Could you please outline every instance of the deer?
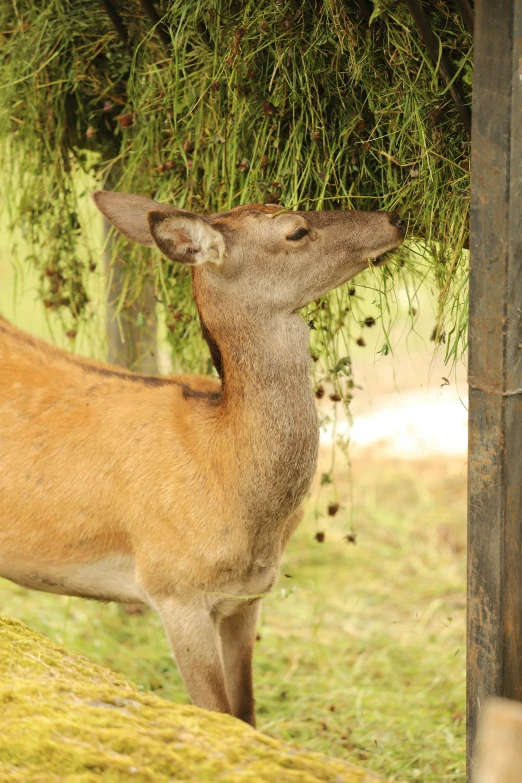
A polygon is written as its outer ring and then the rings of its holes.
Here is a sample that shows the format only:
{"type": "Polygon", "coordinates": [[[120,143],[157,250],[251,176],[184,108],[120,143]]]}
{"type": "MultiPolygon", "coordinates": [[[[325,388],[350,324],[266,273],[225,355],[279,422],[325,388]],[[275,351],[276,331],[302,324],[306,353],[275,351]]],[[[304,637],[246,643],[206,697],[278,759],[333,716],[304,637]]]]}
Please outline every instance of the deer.
{"type": "Polygon", "coordinates": [[[194,375],[148,376],[80,357],[49,345],[0,319],[0,576],[30,589],[107,601],[145,604],[159,612],[177,666],[193,704],[205,709],[229,714],[255,726],[252,658],[261,599],[275,586],[285,545],[303,517],[302,503],[313,481],[318,453],[319,429],[310,369],[309,326],[299,312],[308,304],[351,279],[371,264],[385,264],[387,253],[401,245],[407,225],[395,211],[293,211],[274,205],[245,205],[217,214],[201,215],[142,196],[100,190],[92,194],[96,206],[117,231],[134,242],[157,249],[172,262],[190,266],[194,300],[218,378],[194,375]]]}

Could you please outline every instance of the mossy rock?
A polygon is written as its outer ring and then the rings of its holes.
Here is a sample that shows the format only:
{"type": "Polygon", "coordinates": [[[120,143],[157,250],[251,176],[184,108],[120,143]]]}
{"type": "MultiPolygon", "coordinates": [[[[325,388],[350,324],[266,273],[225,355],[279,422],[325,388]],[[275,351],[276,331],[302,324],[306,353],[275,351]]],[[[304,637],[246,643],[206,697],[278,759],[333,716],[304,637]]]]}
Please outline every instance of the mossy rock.
{"type": "Polygon", "coordinates": [[[291,745],[270,738],[235,719],[189,706],[173,704],[151,694],[141,692],[126,680],[80,656],[69,653],[15,620],[0,617],[0,783],[55,783],[63,781],[78,783],[122,782],[155,783],[190,781],[261,783],[314,783],[320,781],[331,783],[370,783],[379,779],[357,767],[316,754],[304,752],[291,745]]]}

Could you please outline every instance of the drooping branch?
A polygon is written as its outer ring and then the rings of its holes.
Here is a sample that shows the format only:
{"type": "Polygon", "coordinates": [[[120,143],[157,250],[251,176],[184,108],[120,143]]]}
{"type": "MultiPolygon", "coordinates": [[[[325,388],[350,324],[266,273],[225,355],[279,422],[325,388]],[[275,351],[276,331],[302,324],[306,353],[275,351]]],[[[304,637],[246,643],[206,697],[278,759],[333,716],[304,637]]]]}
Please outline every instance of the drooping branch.
{"type": "Polygon", "coordinates": [[[373,10],[371,0],[356,0],[357,5],[366,23],[369,23],[373,10]]]}
{"type": "Polygon", "coordinates": [[[129,41],[127,32],[122,19],[118,12],[111,1],[112,0],[100,0],[111,21],[121,41],[127,48],[129,45],[129,41]]]}
{"type": "Polygon", "coordinates": [[[420,4],[419,0],[405,0],[406,3],[421,35],[423,41],[435,66],[438,64],[438,71],[443,82],[447,88],[457,109],[459,116],[468,136],[471,136],[471,112],[468,106],[465,104],[464,97],[458,85],[453,82],[453,75],[451,67],[448,61],[443,54],[439,52],[439,46],[428,21],[420,4]]]}
{"type": "Polygon", "coordinates": [[[468,0],[455,0],[458,7],[465,25],[466,29],[472,34],[474,29],[474,12],[469,4],[468,0]]]}
{"type": "Polygon", "coordinates": [[[168,48],[171,44],[171,39],[166,29],[162,26],[160,18],[153,4],[152,0],[140,0],[140,5],[148,16],[155,28],[155,33],[163,44],[168,48]]]}

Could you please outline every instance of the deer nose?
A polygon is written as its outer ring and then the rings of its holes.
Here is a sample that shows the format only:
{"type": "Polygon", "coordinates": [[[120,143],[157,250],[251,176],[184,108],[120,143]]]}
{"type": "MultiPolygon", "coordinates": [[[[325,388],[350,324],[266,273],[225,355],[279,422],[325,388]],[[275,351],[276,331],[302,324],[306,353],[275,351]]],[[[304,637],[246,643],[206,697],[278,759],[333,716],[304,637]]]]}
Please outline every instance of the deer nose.
{"type": "Polygon", "coordinates": [[[406,232],[407,224],[405,220],[403,220],[397,212],[391,212],[390,215],[390,220],[391,224],[397,228],[401,233],[404,236],[406,232]]]}

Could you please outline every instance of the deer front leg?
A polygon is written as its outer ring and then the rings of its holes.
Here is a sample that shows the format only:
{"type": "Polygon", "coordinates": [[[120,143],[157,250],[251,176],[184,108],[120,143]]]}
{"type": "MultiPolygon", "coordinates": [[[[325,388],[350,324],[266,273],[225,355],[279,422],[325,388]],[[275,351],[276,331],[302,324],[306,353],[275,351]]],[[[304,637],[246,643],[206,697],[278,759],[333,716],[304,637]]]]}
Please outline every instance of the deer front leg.
{"type": "Polygon", "coordinates": [[[163,598],[155,603],[163,622],[168,640],[180,672],[192,701],[196,706],[218,712],[233,714],[227,692],[219,631],[208,607],[203,600],[189,603],[176,598],[163,598]]]}
{"type": "Polygon", "coordinates": [[[252,664],[253,651],[256,635],[256,629],[260,607],[260,600],[254,602],[244,607],[237,613],[222,620],[220,626],[221,637],[227,689],[229,696],[233,715],[255,727],[256,723],[255,714],[255,703],[253,691],[252,664]]]}

